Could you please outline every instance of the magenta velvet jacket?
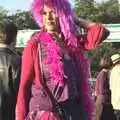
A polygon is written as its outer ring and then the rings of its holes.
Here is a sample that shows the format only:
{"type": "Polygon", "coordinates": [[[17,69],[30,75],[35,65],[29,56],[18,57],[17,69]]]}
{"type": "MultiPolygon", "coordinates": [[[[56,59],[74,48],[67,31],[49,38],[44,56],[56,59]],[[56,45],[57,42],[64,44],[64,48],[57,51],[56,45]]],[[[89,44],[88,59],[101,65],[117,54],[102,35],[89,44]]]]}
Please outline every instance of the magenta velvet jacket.
{"type": "MultiPolygon", "coordinates": [[[[22,58],[22,67],[21,80],[18,94],[16,110],[16,116],[17,120],[24,120],[26,115],[28,114],[29,101],[31,92],[31,86],[33,83],[37,86],[35,87],[41,87],[41,78],[39,66],[39,61],[38,57],[37,48],[38,42],[37,37],[32,37],[24,50],[22,58]]],[[[84,108],[87,114],[88,118],[88,120],[92,120],[93,106],[93,105],[90,94],[89,95],[90,91],[88,81],[88,68],[87,63],[88,65],[88,60],[86,56],[85,58],[84,51],[86,50],[90,50],[96,48],[100,42],[101,43],[109,34],[109,31],[104,28],[101,24],[93,24],[88,30],[87,34],[80,36],[79,41],[81,41],[82,47],[77,50],[75,54],[76,54],[76,58],[81,66],[83,75],[82,78],[82,83],[80,83],[82,88],[82,94],[84,104],[84,108]]],[[[48,37],[44,36],[44,32],[42,33],[41,34],[40,39],[45,39],[48,37]]]]}

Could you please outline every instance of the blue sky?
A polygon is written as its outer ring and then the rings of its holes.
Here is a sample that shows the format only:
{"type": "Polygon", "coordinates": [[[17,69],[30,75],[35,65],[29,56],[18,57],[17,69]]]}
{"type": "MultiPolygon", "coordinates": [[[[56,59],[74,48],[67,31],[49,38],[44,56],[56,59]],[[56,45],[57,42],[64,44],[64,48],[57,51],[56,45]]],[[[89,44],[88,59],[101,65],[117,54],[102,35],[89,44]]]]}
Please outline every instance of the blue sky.
{"type": "Polygon", "coordinates": [[[6,9],[12,11],[19,9],[20,9],[24,10],[29,8],[30,0],[0,0],[0,6],[1,6],[6,9]]]}
{"type": "MultiPolygon", "coordinates": [[[[4,8],[13,12],[15,11],[13,10],[18,10],[19,9],[24,10],[29,9],[30,4],[30,0],[0,0],[0,6],[4,7],[4,8]]],[[[101,0],[95,0],[98,2],[103,1],[101,0]]],[[[73,0],[71,0],[71,1],[72,1],[73,0]]]]}

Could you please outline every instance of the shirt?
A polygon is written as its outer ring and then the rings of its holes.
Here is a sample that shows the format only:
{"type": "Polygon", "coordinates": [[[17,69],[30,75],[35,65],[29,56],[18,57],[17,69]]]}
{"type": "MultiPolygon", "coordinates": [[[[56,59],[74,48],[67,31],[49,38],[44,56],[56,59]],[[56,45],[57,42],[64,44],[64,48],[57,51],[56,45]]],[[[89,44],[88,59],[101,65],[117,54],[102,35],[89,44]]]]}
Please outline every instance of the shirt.
{"type": "Polygon", "coordinates": [[[110,74],[110,84],[111,94],[112,102],[111,100],[114,109],[116,110],[120,110],[120,65],[117,65],[113,67],[110,74]]]}

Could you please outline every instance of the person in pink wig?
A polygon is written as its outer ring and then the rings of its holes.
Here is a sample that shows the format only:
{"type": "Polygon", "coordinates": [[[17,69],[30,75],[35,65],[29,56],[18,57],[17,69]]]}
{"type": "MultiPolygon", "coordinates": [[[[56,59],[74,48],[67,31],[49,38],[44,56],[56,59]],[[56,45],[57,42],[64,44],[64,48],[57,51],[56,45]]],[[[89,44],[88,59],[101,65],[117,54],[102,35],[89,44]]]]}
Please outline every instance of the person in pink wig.
{"type": "Polygon", "coordinates": [[[88,79],[89,75],[89,62],[87,57],[84,52],[88,50],[94,49],[109,35],[109,31],[100,24],[96,23],[86,22],[85,20],[76,18],[73,13],[73,11],[68,0],[32,0],[32,12],[35,20],[40,27],[40,31],[31,37],[28,44],[24,50],[22,58],[22,67],[21,80],[18,95],[16,109],[16,120],[25,120],[23,119],[32,120],[92,120],[93,116],[94,106],[91,98],[88,79]],[[55,101],[60,104],[60,108],[65,111],[67,118],[63,117],[55,108],[53,111],[55,101]],[[84,34],[78,34],[78,27],[86,30],[87,32],[84,34]],[[52,101],[50,95],[52,95],[53,100],[52,101]]]}

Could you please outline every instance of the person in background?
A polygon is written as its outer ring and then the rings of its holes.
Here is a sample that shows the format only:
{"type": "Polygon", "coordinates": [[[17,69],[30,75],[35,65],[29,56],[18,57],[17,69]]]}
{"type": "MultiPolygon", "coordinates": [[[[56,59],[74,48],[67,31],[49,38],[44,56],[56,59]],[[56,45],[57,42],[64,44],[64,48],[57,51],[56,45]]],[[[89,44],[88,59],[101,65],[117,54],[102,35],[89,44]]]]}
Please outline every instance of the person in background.
{"type": "Polygon", "coordinates": [[[14,52],[12,48],[11,50],[11,45],[13,49],[13,44],[16,42],[17,28],[12,22],[13,21],[5,20],[0,20],[0,120],[15,120],[15,110],[17,94],[19,85],[20,75],[20,68],[21,64],[20,63],[20,58],[15,51],[14,52]]]}
{"type": "Polygon", "coordinates": [[[59,120],[62,118],[57,111],[53,111],[54,103],[53,105],[50,97],[51,93],[54,98],[62,107],[66,113],[68,119],[73,120],[92,120],[93,118],[94,105],[91,99],[89,82],[89,62],[87,57],[84,52],[87,50],[91,50],[96,48],[109,34],[109,31],[100,24],[89,22],[85,20],[76,18],[73,13],[71,6],[68,0],[32,0],[32,12],[35,20],[38,24],[41,29],[41,31],[32,36],[28,44],[24,50],[22,58],[22,69],[20,85],[18,94],[16,110],[16,120],[22,120],[26,119],[28,120],[32,118],[34,120],[59,120]],[[82,28],[88,31],[84,34],[78,34],[77,28],[82,28]],[[44,85],[42,84],[44,80],[44,85]],[[49,88],[49,93],[47,92],[49,88]],[[59,114],[54,114],[57,112],[59,114]],[[44,87],[47,86],[47,89],[44,87]]]}
{"type": "Polygon", "coordinates": [[[95,120],[115,120],[113,108],[111,102],[111,92],[109,86],[109,70],[111,66],[111,62],[109,57],[105,55],[106,56],[101,57],[99,65],[100,67],[100,72],[98,74],[97,78],[96,78],[95,93],[96,98],[95,103],[96,107],[95,114],[95,120]]]}
{"type": "Polygon", "coordinates": [[[112,55],[111,58],[113,65],[113,66],[110,73],[110,84],[111,96],[111,100],[113,107],[116,118],[116,120],[120,120],[120,91],[119,93],[120,89],[120,54],[117,53],[117,54],[112,55]]]}

